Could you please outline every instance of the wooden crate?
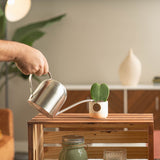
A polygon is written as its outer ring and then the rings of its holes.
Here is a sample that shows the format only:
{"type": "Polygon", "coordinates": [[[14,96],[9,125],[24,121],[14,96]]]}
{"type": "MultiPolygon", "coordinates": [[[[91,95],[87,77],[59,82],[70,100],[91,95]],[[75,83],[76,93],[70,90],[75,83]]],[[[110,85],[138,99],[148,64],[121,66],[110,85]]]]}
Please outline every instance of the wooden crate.
{"type": "Polygon", "coordinates": [[[55,118],[48,118],[41,114],[38,115],[28,122],[28,134],[29,160],[58,159],[58,156],[61,149],[61,144],[62,136],[71,134],[84,136],[85,141],[88,145],[87,153],[89,159],[103,159],[103,152],[106,150],[123,149],[125,148],[127,152],[127,159],[146,159],[153,160],[153,124],[153,114],[111,114],[105,119],[97,119],[89,118],[89,114],[68,113],[64,113],[55,118]],[[129,144],[142,144],[142,146],[126,146],[129,144]]]}

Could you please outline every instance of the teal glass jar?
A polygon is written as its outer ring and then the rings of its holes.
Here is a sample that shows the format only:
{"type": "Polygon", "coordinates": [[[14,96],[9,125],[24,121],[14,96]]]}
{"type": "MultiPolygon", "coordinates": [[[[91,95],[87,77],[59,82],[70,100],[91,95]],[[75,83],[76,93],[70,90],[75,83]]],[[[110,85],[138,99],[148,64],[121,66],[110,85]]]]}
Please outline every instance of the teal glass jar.
{"type": "Polygon", "coordinates": [[[62,147],[63,147],[61,151],[59,156],[59,160],[88,160],[87,153],[84,147],[86,146],[84,142],[84,138],[83,136],[71,135],[66,135],[68,136],[63,136],[62,139],[62,147]]]}

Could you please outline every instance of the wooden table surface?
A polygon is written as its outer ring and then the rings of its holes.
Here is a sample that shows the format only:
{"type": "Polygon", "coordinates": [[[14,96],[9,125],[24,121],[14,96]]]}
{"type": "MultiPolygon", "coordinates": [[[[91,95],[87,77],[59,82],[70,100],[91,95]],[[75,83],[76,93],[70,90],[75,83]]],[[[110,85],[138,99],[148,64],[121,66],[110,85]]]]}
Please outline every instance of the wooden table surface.
{"type": "MultiPolygon", "coordinates": [[[[72,134],[84,136],[86,144],[95,143],[97,144],[102,143],[146,143],[147,145],[143,147],[136,147],[138,146],[130,147],[116,147],[118,149],[127,149],[127,158],[132,159],[143,159],[148,158],[149,160],[153,160],[153,131],[154,123],[153,114],[131,114],[117,113],[109,114],[106,119],[97,119],[89,117],[89,114],[85,113],[63,113],[58,116],[54,118],[49,118],[41,114],[39,114],[33,118],[28,122],[28,131],[29,153],[29,160],[36,160],[53,159],[58,157],[59,153],[62,148],[59,146],[54,145],[61,143],[62,136],[72,134]],[[54,132],[54,130],[52,130],[56,128],[60,129],[54,132]]],[[[97,158],[102,159],[104,150],[111,150],[115,147],[100,146],[100,147],[93,146],[89,146],[87,152],[89,158],[93,159],[97,158]]]]}
{"type": "Polygon", "coordinates": [[[127,122],[140,123],[145,122],[152,123],[153,121],[153,114],[129,114],[117,113],[109,114],[107,118],[105,119],[97,119],[89,117],[89,114],[87,113],[62,113],[62,114],[54,118],[49,118],[44,115],[40,114],[39,114],[33,118],[31,118],[33,119],[27,122],[30,123],[37,123],[35,122],[42,123],[81,123],[115,123],[113,122],[120,123],[129,123],[127,122]]]}

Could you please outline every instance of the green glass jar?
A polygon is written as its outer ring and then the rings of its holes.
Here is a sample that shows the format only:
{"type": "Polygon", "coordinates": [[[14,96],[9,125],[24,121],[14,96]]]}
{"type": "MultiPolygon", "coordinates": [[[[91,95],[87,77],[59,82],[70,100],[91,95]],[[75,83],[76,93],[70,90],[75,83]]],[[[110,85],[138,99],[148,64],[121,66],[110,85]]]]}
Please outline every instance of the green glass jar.
{"type": "Polygon", "coordinates": [[[62,139],[62,148],[63,146],[61,153],[60,151],[59,160],[88,160],[87,153],[84,147],[86,146],[84,142],[84,138],[83,136],[71,135],[66,135],[68,136],[63,136],[62,139]]]}

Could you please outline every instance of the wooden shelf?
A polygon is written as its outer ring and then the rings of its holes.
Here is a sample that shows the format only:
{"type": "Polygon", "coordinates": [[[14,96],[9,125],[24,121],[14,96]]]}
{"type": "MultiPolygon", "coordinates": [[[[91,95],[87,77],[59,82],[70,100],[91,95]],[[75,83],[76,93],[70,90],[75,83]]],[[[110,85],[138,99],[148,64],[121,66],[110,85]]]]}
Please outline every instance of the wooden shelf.
{"type": "Polygon", "coordinates": [[[86,144],[88,145],[87,153],[89,159],[98,159],[103,158],[103,152],[106,150],[122,149],[122,148],[127,150],[127,159],[146,159],[153,160],[153,125],[154,127],[153,118],[153,114],[111,114],[105,119],[98,119],[90,118],[88,114],[72,113],[64,113],[54,118],[48,118],[40,113],[28,122],[28,132],[29,154],[29,160],[57,159],[60,151],[62,150],[61,146],[62,136],[71,134],[84,136],[86,144]],[[118,143],[122,144],[127,143],[132,143],[136,144],[143,143],[147,145],[143,146],[123,146],[125,145],[115,147],[107,146],[106,143],[110,143],[114,144],[118,143]],[[99,146],[97,145],[102,144],[99,146]]]}

